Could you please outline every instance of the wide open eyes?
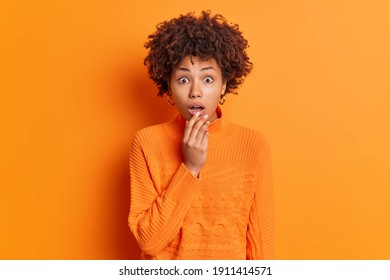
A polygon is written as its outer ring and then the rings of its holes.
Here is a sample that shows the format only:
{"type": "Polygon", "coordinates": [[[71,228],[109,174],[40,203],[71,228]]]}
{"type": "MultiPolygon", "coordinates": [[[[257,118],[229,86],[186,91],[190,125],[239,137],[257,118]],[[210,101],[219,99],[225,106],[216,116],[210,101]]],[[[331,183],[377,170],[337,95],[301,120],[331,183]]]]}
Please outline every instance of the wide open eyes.
{"type": "MultiPolygon", "coordinates": [[[[190,80],[189,79],[185,77],[182,77],[178,79],[179,84],[185,84],[190,82],[190,80]]],[[[209,76],[205,78],[204,77],[203,81],[208,84],[212,83],[215,80],[211,77],[209,76]]]]}
{"type": "Polygon", "coordinates": [[[189,82],[189,79],[184,77],[182,77],[178,79],[179,84],[184,84],[189,82]]]}
{"type": "Polygon", "coordinates": [[[206,77],[204,80],[204,82],[208,83],[212,83],[214,81],[213,78],[209,77],[206,77]]]}

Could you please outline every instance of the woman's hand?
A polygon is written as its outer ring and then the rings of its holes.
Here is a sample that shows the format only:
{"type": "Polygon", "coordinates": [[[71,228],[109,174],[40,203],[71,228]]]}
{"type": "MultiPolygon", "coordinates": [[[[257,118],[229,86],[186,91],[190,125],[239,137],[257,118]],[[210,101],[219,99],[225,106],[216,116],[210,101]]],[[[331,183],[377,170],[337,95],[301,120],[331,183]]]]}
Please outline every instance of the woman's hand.
{"type": "Polygon", "coordinates": [[[207,129],[210,123],[208,120],[208,116],[206,115],[199,117],[199,113],[196,114],[194,114],[190,120],[186,122],[182,143],[182,147],[184,158],[183,162],[187,169],[192,173],[194,177],[198,177],[201,170],[206,160],[207,155],[208,143],[208,131],[207,129]]]}

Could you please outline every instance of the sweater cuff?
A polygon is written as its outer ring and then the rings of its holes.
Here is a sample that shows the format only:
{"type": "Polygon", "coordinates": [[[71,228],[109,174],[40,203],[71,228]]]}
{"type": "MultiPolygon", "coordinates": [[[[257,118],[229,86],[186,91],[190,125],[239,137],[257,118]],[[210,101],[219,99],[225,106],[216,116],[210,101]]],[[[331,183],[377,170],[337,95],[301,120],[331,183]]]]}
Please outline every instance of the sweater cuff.
{"type": "Polygon", "coordinates": [[[166,197],[177,204],[182,204],[184,201],[184,204],[188,204],[188,201],[191,201],[194,193],[198,190],[199,180],[195,178],[189,170],[185,166],[182,162],[175,175],[172,179],[170,186],[167,190],[166,197]]]}

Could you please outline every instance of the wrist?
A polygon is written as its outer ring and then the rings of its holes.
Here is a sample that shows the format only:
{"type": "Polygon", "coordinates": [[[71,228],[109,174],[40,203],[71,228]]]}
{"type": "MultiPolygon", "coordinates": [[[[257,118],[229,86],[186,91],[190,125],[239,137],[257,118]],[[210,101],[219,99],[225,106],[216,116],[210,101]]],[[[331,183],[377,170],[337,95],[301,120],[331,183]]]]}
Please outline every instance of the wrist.
{"type": "Polygon", "coordinates": [[[201,167],[198,167],[192,166],[189,164],[185,162],[183,162],[188,171],[196,178],[199,178],[200,170],[201,172],[201,167]]]}

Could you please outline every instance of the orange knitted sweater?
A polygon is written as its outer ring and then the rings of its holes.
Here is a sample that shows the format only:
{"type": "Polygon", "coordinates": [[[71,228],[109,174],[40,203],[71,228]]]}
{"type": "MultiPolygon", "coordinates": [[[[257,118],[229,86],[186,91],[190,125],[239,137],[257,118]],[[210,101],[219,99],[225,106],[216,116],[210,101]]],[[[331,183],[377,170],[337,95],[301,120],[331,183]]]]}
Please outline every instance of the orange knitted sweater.
{"type": "Polygon", "coordinates": [[[176,119],[170,122],[141,129],[134,135],[130,153],[130,169],[131,201],[128,223],[142,251],[141,259],[273,259],[275,250],[274,229],[274,207],[270,149],[264,136],[258,132],[232,123],[221,117],[209,125],[209,141],[207,159],[198,178],[194,177],[182,162],[181,143],[183,135],[185,120],[179,115],[176,119]]]}

